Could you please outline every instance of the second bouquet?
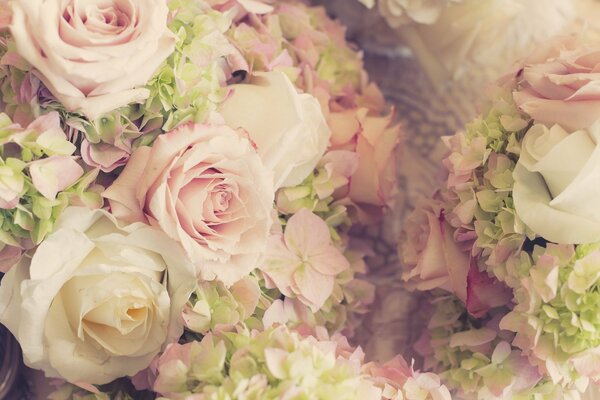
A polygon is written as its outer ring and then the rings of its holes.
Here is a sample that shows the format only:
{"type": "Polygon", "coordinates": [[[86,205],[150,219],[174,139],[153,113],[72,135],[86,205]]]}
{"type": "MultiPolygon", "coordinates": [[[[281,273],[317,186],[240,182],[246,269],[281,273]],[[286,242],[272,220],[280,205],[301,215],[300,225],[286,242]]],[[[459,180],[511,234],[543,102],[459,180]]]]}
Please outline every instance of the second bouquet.
{"type": "Polygon", "coordinates": [[[597,72],[600,68],[600,50],[597,43],[573,36],[558,39],[525,59],[518,70],[497,82],[482,115],[466,126],[466,130],[446,139],[451,154],[443,161],[448,176],[445,184],[432,198],[423,202],[410,219],[401,251],[407,270],[402,274],[408,284],[419,290],[433,291],[427,332],[418,344],[427,368],[440,373],[458,398],[575,399],[599,379],[600,329],[598,306],[600,282],[599,145],[600,97],[597,72]]]}

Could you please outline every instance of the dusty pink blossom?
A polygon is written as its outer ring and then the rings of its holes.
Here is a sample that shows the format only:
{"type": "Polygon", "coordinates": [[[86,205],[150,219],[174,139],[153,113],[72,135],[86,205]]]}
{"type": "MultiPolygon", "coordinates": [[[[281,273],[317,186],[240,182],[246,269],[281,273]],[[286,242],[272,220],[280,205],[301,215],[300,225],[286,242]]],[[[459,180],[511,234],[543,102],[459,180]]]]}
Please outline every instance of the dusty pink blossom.
{"type": "Polygon", "coordinates": [[[189,123],[167,134],[159,136],[152,147],[141,147],[135,150],[122,173],[103,195],[109,199],[113,214],[127,221],[144,221],[156,226],[181,243],[192,260],[208,279],[216,277],[227,285],[231,285],[248,274],[256,266],[271,227],[271,211],[274,198],[271,174],[264,166],[252,144],[245,136],[226,126],[194,125],[189,123]]]}
{"type": "Polygon", "coordinates": [[[314,311],[319,310],[332,293],[336,275],[349,268],[349,262],[343,255],[332,243],[328,226],[323,220],[306,209],[302,209],[292,216],[287,223],[284,234],[270,237],[267,246],[260,268],[283,294],[290,297],[297,297],[314,311]]]}

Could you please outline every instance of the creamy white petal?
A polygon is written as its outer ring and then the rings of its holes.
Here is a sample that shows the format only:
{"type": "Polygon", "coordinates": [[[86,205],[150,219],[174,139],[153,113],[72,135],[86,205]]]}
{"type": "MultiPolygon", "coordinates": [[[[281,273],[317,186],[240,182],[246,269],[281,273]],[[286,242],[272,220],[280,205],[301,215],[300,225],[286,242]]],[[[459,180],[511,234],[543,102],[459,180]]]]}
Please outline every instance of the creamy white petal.
{"type": "Polygon", "coordinates": [[[24,258],[22,263],[12,268],[0,285],[0,319],[15,335],[22,347],[25,361],[31,367],[43,370],[48,377],[61,377],[72,382],[106,383],[118,377],[134,374],[147,366],[155,355],[169,342],[176,340],[182,333],[181,311],[194,287],[196,279],[193,266],[179,245],[166,237],[162,232],[143,224],[120,226],[113,216],[104,211],[73,207],[67,209],[57,224],[59,228],[42,243],[30,261],[24,258]]]}
{"type": "MultiPolygon", "coordinates": [[[[513,173],[515,184],[513,190],[513,196],[517,215],[532,231],[550,241],[555,243],[572,244],[588,243],[600,241],[600,220],[594,220],[578,214],[554,208],[551,204],[552,199],[543,178],[539,173],[531,172],[518,163],[513,173]]],[[[582,203],[590,200],[588,198],[581,198],[582,203]]],[[[591,204],[598,204],[599,199],[591,202],[591,204]]]]}
{"type": "Polygon", "coordinates": [[[588,162],[596,146],[593,140],[586,131],[577,131],[572,133],[553,146],[540,160],[529,168],[531,172],[539,172],[544,178],[552,197],[558,196],[570,187],[575,178],[582,174],[587,175],[589,166],[588,162]]]}
{"type": "Polygon", "coordinates": [[[219,111],[225,119],[226,124],[233,128],[242,128],[248,131],[251,139],[256,143],[258,152],[267,168],[273,171],[275,188],[297,185],[303,181],[312,171],[324,153],[331,135],[317,99],[308,94],[299,94],[287,76],[281,72],[255,73],[251,82],[232,86],[233,94],[220,106],[219,111]]]}

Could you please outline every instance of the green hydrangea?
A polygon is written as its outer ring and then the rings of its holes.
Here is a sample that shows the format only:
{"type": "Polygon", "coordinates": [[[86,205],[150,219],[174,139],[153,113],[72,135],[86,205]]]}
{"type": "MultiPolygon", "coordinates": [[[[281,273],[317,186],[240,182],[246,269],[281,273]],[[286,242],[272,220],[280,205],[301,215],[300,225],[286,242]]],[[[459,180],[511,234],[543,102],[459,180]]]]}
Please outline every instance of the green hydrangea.
{"type": "Polygon", "coordinates": [[[445,295],[434,298],[433,304],[433,312],[428,323],[428,349],[426,349],[425,368],[437,372],[458,399],[484,399],[507,398],[519,400],[553,400],[559,398],[571,398],[576,399],[585,388],[585,382],[574,380],[564,384],[558,385],[542,375],[537,365],[531,364],[529,358],[516,346],[515,333],[510,331],[501,329],[498,325],[500,317],[506,313],[506,309],[493,309],[486,319],[475,319],[468,314],[463,303],[453,296],[445,295]]]}
{"type": "Polygon", "coordinates": [[[225,331],[234,330],[238,325],[242,324],[254,314],[260,300],[261,292],[258,281],[255,277],[249,276],[237,282],[229,288],[219,282],[212,281],[199,283],[190,298],[183,311],[183,317],[187,328],[195,333],[205,334],[211,331],[225,331]]]}
{"type": "Polygon", "coordinates": [[[569,245],[556,245],[550,244],[545,248],[537,247],[533,253],[534,262],[529,277],[523,279],[522,286],[515,291],[516,307],[502,320],[502,326],[516,333],[515,343],[543,365],[555,383],[565,385],[576,382],[580,376],[575,360],[586,356],[600,347],[600,317],[597,311],[597,306],[600,301],[600,245],[581,245],[576,248],[569,245]]]}
{"type": "Polygon", "coordinates": [[[448,217],[453,226],[476,232],[475,248],[481,253],[482,264],[491,275],[511,287],[519,287],[521,279],[527,276],[530,263],[527,253],[522,251],[526,241],[535,237],[516,215],[512,194],[513,180],[512,173],[515,167],[520,150],[520,142],[531,123],[519,111],[513,101],[509,87],[498,87],[495,91],[482,116],[467,124],[465,131],[445,140],[452,152],[444,162],[450,173],[448,195],[453,212],[448,217]]]}
{"type": "Polygon", "coordinates": [[[52,231],[54,223],[64,208],[70,204],[77,205],[85,205],[95,208],[101,207],[103,203],[100,193],[102,188],[94,184],[98,172],[93,170],[85,174],[69,187],[58,193],[55,199],[45,198],[34,186],[29,169],[29,162],[54,156],[69,157],[75,152],[75,146],[68,141],[63,131],[56,125],[48,117],[42,122],[35,122],[27,128],[14,124],[6,114],[0,113],[0,187],[5,195],[12,193],[16,199],[15,204],[4,204],[0,211],[0,242],[5,245],[19,247],[30,247],[29,243],[38,244],[52,231]]]}
{"type": "Polygon", "coordinates": [[[174,16],[168,27],[178,36],[175,50],[147,85],[150,95],[144,106],[144,119],[149,120],[162,119],[162,130],[168,131],[188,121],[199,123],[205,122],[212,111],[216,110],[217,105],[224,100],[228,90],[224,87],[226,79],[223,67],[224,58],[235,50],[224,34],[229,29],[231,22],[227,15],[213,10],[206,4],[189,0],[169,1],[169,7],[174,16]]]}
{"type": "Polygon", "coordinates": [[[320,217],[327,223],[331,230],[334,240],[339,240],[339,235],[336,229],[350,226],[351,222],[348,213],[348,200],[335,191],[347,192],[349,177],[345,176],[334,170],[330,164],[321,160],[314,171],[298,186],[283,188],[276,193],[276,205],[282,217],[286,218],[303,208],[307,208],[320,217]]]}
{"type": "Polygon", "coordinates": [[[360,358],[353,362],[350,358],[338,357],[341,350],[335,342],[318,340],[311,336],[305,337],[282,326],[257,333],[228,333],[218,337],[210,335],[203,338],[201,342],[191,342],[173,350],[186,355],[182,357],[171,356],[168,349],[159,362],[157,378],[154,389],[166,399],[182,399],[193,394],[199,399],[226,400],[242,398],[250,400],[273,400],[285,398],[328,399],[381,399],[381,390],[361,373],[360,358]]]}

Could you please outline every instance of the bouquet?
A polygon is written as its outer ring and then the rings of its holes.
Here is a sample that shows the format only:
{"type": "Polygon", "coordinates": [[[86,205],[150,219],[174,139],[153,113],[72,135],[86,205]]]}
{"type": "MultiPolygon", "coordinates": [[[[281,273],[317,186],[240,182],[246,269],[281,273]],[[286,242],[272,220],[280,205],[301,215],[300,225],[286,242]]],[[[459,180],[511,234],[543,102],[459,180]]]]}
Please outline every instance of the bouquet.
{"type": "Polygon", "coordinates": [[[439,373],[457,398],[514,399],[578,399],[588,386],[599,380],[600,329],[597,309],[600,284],[600,217],[598,213],[598,187],[600,101],[596,71],[600,68],[600,51],[596,41],[587,41],[577,35],[561,38],[540,49],[525,60],[517,71],[501,79],[490,91],[490,99],[481,116],[467,125],[465,130],[445,139],[450,153],[443,163],[447,173],[445,185],[418,207],[408,222],[400,252],[406,267],[402,278],[413,288],[429,292],[431,296],[427,329],[417,346],[425,361],[425,368],[439,373]]]}
{"type": "Polygon", "coordinates": [[[451,79],[466,81],[470,87],[474,78],[482,85],[511,68],[515,62],[552,37],[579,28],[583,20],[588,20],[591,26],[597,27],[592,16],[599,8],[588,0],[428,0],[358,0],[369,8],[375,8],[392,29],[396,31],[401,41],[408,45],[434,84],[439,85],[451,79]]]}
{"type": "Polygon", "coordinates": [[[386,365],[364,364],[360,350],[351,349],[337,332],[351,333],[373,299],[374,287],[364,279],[366,251],[348,234],[353,225],[375,223],[394,201],[396,148],[402,135],[393,113],[363,69],[360,53],[346,42],[344,27],[328,18],[324,10],[293,1],[223,0],[32,1],[16,0],[0,6],[0,222],[0,267],[5,274],[0,287],[0,321],[12,332],[22,347],[25,364],[65,383],[52,398],[152,398],[158,393],[166,398],[328,398],[342,392],[346,398],[402,398],[402,391],[449,397],[434,375],[416,373],[399,358],[386,365]]]}

